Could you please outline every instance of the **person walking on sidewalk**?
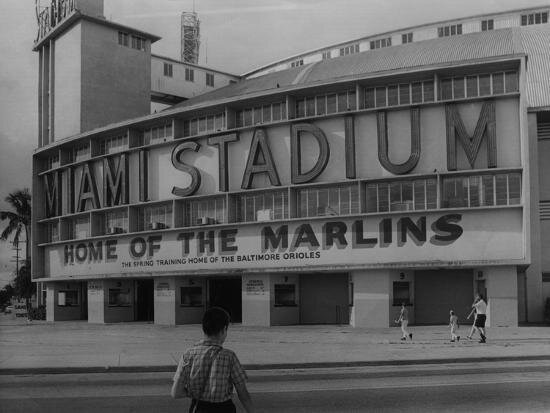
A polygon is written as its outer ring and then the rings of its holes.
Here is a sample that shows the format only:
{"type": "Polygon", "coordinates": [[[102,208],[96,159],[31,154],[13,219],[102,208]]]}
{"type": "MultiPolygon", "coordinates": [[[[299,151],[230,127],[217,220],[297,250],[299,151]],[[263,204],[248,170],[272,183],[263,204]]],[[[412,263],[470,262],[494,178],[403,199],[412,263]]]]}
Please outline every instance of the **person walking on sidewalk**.
{"type": "Polygon", "coordinates": [[[449,324],[451,331],[451,342],[455,342],[456,339],[457,343],[460,339],[460,336],[456,334],[459,327],[458,317],[455,314],[453,310],[450,310],[450,320],[449,324]]]}
{"type": "Polygon", "coordinates": [[[476,312],[476,316],[474,324],[474,328],[479,332],[481,338],[479,342],[484,344],[486,341],[485,327],[486,317],[487,305],[483,298],[482,294],[477,294],[474,302],[472,305],[476,312]]]}
{"type": "Polygon", "coordinates": [[[404,302],[403,302],[401,307],[400,316],[398,320],[395,322],[401,325],[402,336],[401,340],[404,341],[409,337],[411,341],[412,339],[412,333],[409,333],[407,329],[408,325],[408,311],[404,302]]]}
{"type": "Polygon", "coordinates": [[[253,413],[253,407],[251,398],[246,386],[247,376],[236,355],[233,351],[221,347],[227,336],[230,316],[224,309],[214,306],[206,311],[202,320],[202,328],[205,335],[204,340],[187,350],[180,359],[173,381],[171,392],[172,398],[190,397],[192,401],[188,413],[236,413],[236,408],[231,399],[234,387],[238,396],[247,413],[253,413]]]}

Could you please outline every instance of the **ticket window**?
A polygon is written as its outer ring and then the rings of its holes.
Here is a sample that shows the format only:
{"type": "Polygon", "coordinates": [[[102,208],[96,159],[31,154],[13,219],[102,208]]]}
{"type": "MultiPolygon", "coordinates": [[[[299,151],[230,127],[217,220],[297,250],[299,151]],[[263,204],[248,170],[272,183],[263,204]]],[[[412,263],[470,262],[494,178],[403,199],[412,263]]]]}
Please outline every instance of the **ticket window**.
{"type": "Polygon", "coordinates": [[[393,306],[401,306],[403,302],[407,306],[411,305],[410,282],[406,281],[394,281],[393,284],[393,306]]]}

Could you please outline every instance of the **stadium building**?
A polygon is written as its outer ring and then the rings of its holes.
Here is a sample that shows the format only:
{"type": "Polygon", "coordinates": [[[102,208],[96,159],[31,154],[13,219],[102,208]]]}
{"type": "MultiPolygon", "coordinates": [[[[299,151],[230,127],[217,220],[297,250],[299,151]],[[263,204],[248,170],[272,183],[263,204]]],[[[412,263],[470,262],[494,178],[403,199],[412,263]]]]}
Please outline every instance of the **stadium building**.
{"type": "Polygon", "coordinates": [[[240,77],[196,65],[150,55],[156,36],[106,20],[99,0],[57,1],[33,46],[40,60],[38,147],[33,155],[33,275],[50,321],[85,319],[94,323],[145,321],[168,325],[199,322],[207,306],[224,306],[242,325],[345,324],[360,327],[389,327],[404,301],[414,324],[444,324],[452,307],[462,318],[468,314],[474,293],[481,292],[488,297],[490,326],[515,326],[520,322],[541,322],[550,289],[550,120],[550,42],[549,7],[470,17],[392,31],[314,50],[258,68],[240,77]],[[151,101],[176,104],[151,114],[151,101]]]}

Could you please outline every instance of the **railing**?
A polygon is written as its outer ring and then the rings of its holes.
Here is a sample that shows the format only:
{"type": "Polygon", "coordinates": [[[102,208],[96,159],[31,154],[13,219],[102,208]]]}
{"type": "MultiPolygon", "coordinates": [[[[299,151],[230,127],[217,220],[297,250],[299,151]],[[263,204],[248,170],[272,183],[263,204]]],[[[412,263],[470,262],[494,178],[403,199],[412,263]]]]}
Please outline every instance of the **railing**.
{"type": "Polygon", "coordinates": [[[40,11],[40,8],[37,0],[36,9],[38,28],[37,37],[35,41],[36,43],[44,37],[70,14],[76,10],[76,0],[52,0],[51,5],[40,11]]]}

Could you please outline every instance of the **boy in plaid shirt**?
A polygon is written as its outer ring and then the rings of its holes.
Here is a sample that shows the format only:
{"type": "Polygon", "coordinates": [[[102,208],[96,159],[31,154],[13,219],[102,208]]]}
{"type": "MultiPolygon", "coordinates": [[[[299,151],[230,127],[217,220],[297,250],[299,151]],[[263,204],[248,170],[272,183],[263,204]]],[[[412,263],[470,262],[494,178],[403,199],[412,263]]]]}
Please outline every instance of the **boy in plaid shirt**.
{"type": "Polygon", "coordinates": [[[221,308],[214,307],[207,310],[203,317],[202,326],[205,336],[204,340],[187,350],[182,357],[175,374],[171,394],[173,398],[190,397],[192,401],[189,409],[189,413],[199,413],[222,412],[235,413],[236,409],[231,398],[234,386],[243,406],[248,413],[253,412],[251,398],[246,386],[247,376],[234,352],[228,349],[224,349],[222,345],[227,336],[227,331],[230,319],[229,314],[221,308]]]}

